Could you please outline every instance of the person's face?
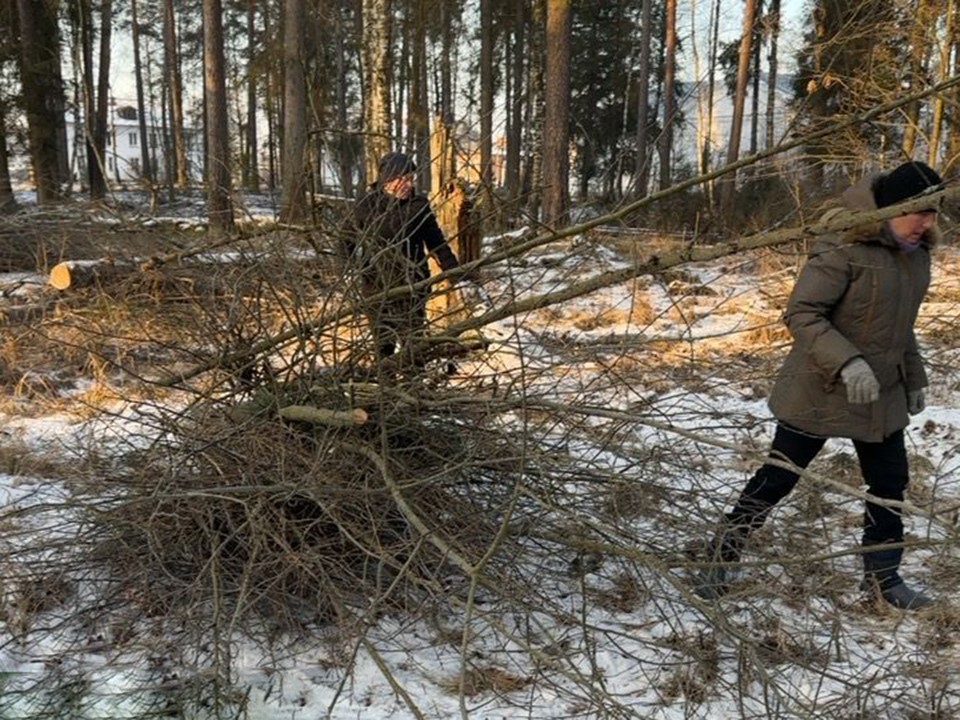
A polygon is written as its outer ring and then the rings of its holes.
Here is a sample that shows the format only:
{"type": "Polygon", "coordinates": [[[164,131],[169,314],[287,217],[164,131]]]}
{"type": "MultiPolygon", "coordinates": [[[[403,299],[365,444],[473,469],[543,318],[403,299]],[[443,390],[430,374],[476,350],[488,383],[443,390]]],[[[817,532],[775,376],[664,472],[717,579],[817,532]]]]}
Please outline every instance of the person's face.
{"type": "Polygon", "coordinates": [[[415,180],[415,175],[410,173],[387,181],[383,185],[385,191],[401,199],[406,199],[412,196],[414,190],[415,180]]]}
{"type": "Polygon", "coordinates": [[[937,213],[934,209],[891,218],[888,222],[892,232],[903,241],[913,245],[918,244],[925,233],[931,229],[936,222],[937,213]]]}

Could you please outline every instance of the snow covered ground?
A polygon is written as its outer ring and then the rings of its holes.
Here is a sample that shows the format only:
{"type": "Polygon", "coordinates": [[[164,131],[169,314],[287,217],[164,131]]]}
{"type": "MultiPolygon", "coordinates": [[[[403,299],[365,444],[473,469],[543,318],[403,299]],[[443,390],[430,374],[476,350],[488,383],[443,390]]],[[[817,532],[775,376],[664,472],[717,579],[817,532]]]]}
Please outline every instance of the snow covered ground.
{"type": "MultiPolygon", "coordinates": [[[[460,372],[486,373],[521,384],[532,408],[565,404],[565,416],[531,429],[544,443],[556,443],[588,480],[572,480],[556,511],[605,528],[608,546],[580,556],[545,555],[539,608],[491,599],[449,608],[441,618],[381,615],[360,639],[331,625],[278,644],[268,653],[251,641],[230,640],[230,677],[215,674],[203,649],[176,648],[176,638],[155,638],[155,647],[130,650],[116,640],[117,627],[87,627],[67,613],[56,582],[29,595],[5,583],[0,636],[0,718],[239,717],[254,720],[504,718],[960,718],[960,619],[954,595],[960,572],[956,522],[960,511],[960,387],[956,349],[960,253],[950,246],[937,251],[937,275],[919,326],[932,380],[926,408],[907,431],[914,478],[904,574],[942,600],[933,613],[906,614],[873,604],[858,591],[859,489],[851,446],[831,440],[807,479],[760,533],[728,598],[711,605],[691,594],[687,580],[696,560],[695,549],[764,453],[773,428],[765,406],[766,391],[789,340],[777,320],[798,264],[789,258],[737,257],[644,278],[497,323],[492,351],[460,372]],[[601,519],[600,493],[640,508],[601,519]],[[181,702],[186,697],[210,699],[207,705],[181,702]]],[[[73,457],[151,436],[150,407],[117,401],[106,416],[66,402],[58,413],[11,411],[1,417],[0,533],[4,565],[56,567],[83,532],[71,510],[70,486],[18,468],[17,450],[73,457]]],[[[496,303],[559,287],[630,262],[596,238],[578,238],[550,245],[502,267],[485,282],[496,303]]],[[[3,276],[4,288],[23,283],[23,277],[3,276]]],[[[523,424],[519,412],[502,421],[523,424]]]]}

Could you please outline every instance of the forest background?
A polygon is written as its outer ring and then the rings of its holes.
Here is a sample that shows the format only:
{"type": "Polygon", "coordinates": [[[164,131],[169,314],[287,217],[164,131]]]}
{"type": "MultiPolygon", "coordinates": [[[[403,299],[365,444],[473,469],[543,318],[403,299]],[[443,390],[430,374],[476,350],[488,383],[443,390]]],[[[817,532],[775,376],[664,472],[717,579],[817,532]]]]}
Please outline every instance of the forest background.
{"type": "Polygon", "coordinates": [[[0,217],[2,436],[0,712],[12,718],[113,717],[955,717],[957,611],[950,605],[910,619],[868,605],[855,591],[859,484],[847,448],[831,447],[787,512],[792,522],[761,536],[730,599],[710,607],[688,591],[701,541],[766,445],[763,398],[789,340],[778,318],[811,234],[848,228],[863,218],[821,213],[832,195],[866,173],[922,158],[944,174],[944,235],[920,336],[935,378],[930,410],[910,435],[915,487],[908,501],[912,570],[940,595],[957,584],[956,328],[955,180],[960,148],[960,8],[955,0],[817,0],[792,8],[798,27],[788,40],[779,0],[477,0],[126,0],[9,0],[0,5],[0,217]],[[352,198],[373,178],[380,154],[400,147],[418,158],[420,180],[466,266],[443,276],[455,289],[467,275],[485,287],[490,300],[465,312],[451,293],[429,333],[411,340],[413,365],[373,362],[357,284],[336,256],[352,198]],[[118,184],[107,168],[118,147],[111,134],[123,86],[130,87],[139,155],[136,177],[118,184]]]}

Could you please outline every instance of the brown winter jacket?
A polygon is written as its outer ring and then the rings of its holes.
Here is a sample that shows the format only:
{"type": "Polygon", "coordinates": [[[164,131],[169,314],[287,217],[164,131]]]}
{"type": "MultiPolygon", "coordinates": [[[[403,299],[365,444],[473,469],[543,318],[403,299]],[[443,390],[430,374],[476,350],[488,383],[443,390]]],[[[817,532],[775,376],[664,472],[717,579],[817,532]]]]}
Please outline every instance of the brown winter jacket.
{"type": "MultiPolygon", "coordinates": [[[[928,385],[913,329],[917,314],[930,281],[930,250],[940,238],[936,226],[923,238],[919,250],[909,253],[902,252],[884,223],[875,223],[817,240],[790,296],[784,319],[795,341],[780,371],[768,402],[776,419],[804,432],[827,437],[843,437],[877,443],[908,424],[907,393],[928,385]],[[839,370],[850,360],[860,355],[869,363],[881,386],[879,401],[867,404],[849,405],[839,370]]],[[[875,177],[868,177],[841,195],[842,205],[851,210],[875,210],[872,186],[875,177]]]]}

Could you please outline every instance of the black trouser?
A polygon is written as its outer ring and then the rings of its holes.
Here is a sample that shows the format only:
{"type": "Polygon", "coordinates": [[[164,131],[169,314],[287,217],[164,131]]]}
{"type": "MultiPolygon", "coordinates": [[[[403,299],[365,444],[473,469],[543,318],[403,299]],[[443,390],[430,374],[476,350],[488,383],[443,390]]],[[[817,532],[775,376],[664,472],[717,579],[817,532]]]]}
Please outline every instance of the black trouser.
{"type": "MultiPolygon", "coordinates": [[[[760,468],[748,482],[732,511],[726,515],[725,529],[716,543],[721,558],[727,561],[736,561],[748,534],[762,525],[771,509],[795,487],[799,478],[796,472],[768,463],[760,468]]],[[[869,495],[886,500],[902,501],[909,478],[903,431],[899,430],[878,443],[853,440],[869,495]]],[[[776,431],[769,457],[787,461],[802,469],[806,468],[824,446],[826,438],[808,435],[780,424],[776,431]]],[[[875,546],[887,543],[901,543],[903,539],[903,523],[900,511],[867,501],[865,506],[862,541],[864,546],[875,546]]],[[[900,581],[897,571],[902,554],[902,548],[865,550],[863,555],[865,571],[878,579],[882,585],[888,587],[900,581]]]]}
{"type": "Polygon", "coordinates": [[[396,351],[398,344],[408,341],[411,335],[421,330],[425,326],[427,317],[426,308],[429,290],[422,290],[407,297],[378,302],[372,302],[368,304],[367,312],[374,338],[378,358],[382,359],[393,355],[396,351]]]}

